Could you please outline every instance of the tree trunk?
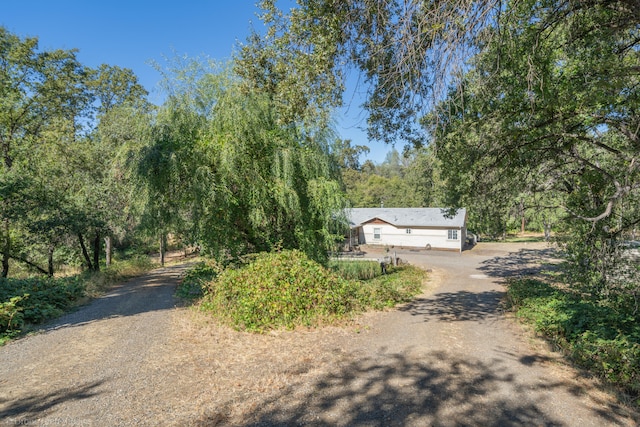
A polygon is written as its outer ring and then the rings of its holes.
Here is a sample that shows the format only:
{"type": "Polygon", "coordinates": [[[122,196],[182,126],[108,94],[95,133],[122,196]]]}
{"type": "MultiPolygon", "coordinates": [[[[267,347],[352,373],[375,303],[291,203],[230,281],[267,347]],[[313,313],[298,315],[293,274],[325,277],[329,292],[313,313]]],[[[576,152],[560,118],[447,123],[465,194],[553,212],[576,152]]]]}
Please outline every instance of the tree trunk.
{"type": "Polygon", "coordinates": [[[545,222],[544,225],[544,232],[545,240],[547,243],[550,239],[551,231],[551,223],[549,222],[545,222]]]}
{"type": "Polygon", "coordinates": [[[165,233],[161,233],[160,236],[160,263],[164,268],[165,262],[166,240],[166,238],[165,233]]]}
{"type": "Polygon", "coordinates": [[[106,267],[109,267],[111,264],[112,248],[112,244],[111,237],[107,235],[104,239],[105,243],[105,259],[106,267]]]}
{"type": "Polygon", "coordinates": [[[9,262],[11,247],[11,242],[9,230],[9,220],[5,219],[3,222],[3,230],[5,237],[5,243],[3,248],[2,257],[2,272],[0,277],[4,278],[8,277],[9,267],[9,262]]]}
{"type": "Polygon", "coordinates": [[[78,233],[78,237],[82,251],[82,254],[85,260],[87,267],[89,270],[93,270],[93,266],[86,247],[84,241],[83,235],[80,233],[78,233]]]}
{"type": "Polygon", "coordinates": [[[93,270],[95,271],[99,271],[100,269],[100,263],[101,241],[101,237],[99,232],[96,232],[95,237],[93,241],[93,270]]]}
{"type": "Polygon", "coordinates": [[[48,250],[48,276],[53,278],[54,274],[54,265],[53,260],[54,250],[55,248],[53,244],[50,244],[48,250]]]}

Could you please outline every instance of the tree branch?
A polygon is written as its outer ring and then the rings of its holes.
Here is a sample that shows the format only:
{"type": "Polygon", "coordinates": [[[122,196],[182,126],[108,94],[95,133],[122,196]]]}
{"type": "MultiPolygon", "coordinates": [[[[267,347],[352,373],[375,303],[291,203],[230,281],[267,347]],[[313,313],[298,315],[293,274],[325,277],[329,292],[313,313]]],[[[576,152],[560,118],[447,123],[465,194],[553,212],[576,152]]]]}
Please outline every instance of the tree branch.
{"type": "Polygon", "coordinates": [[[41,273],[46,275],[50,275],[48,271],[40,267],[34,263],[30,261],[25,258],[15,255],[9,255],[10,258],[15,260],[26,264],[31,267],[35,268],[37,270],[41,273]]]}

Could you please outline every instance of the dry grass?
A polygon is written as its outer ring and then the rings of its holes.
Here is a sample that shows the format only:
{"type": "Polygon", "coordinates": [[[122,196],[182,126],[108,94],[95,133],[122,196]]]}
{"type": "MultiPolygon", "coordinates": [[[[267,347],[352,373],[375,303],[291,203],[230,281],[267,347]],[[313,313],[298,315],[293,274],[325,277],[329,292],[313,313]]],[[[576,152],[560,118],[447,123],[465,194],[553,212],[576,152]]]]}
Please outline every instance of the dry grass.
{"type": "MultiPolygon", "coordinates": [[[[195,307],[187,307],[174,311],[171,343],[172,351],[166,353],[161,370],[165,372],[174,369],[169,376],[175,395],[192,396],[189,402],[176,402],[177,406],[185,407],[185,419],[195,426],[243,425],[252,421],[255,415],[286,395],[289,405],[303,404],[305,399],[314,393],[313,385],[357,359],[354,341],[362,337],[384,312],[368,312],[333,325],[314,328],[300,327],[294,330],[280,330],[259,334],[237,331],[221,324],[208,314],[200,311],[195,307]],[[186,411],[187,407],[196,408],[193,412],[186,411]]],[[[440,274],[430,274],[423,284],[424,291],[429,294],[438,284],[441,279],[440,274]]]]}
{"type": "Polygon", "coordinates": [[[269,400],[291,390],[302,395],[309,392],[305,387],[349,359],[349,340],[364,327],[360,321],[353,320],[340,326],[332,326],[315,329],[299,328],[292,331],[276,331],[263,335],[237,331],[217,323],[213,318],[193,308],[183,308],[175,312],[172,345],[177,351],[169,352],[164,363],[180,368],[180,380],[173,385],[184,389],[184,394],[193,396],[193,389],[201,390],[199,401],[187,403],[199,407],[199,417],[192,421],[197,425],[216,425],[220,423],[236,424],[246,420],[269,400]]]}

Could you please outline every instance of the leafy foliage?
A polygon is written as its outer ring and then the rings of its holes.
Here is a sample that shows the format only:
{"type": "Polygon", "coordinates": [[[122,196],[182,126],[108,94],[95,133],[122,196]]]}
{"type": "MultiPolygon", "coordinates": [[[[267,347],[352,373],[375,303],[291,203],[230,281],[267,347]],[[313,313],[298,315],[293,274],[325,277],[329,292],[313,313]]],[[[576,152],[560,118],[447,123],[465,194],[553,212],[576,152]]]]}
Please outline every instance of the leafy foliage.
{"type": "Polygon", "coordinates": [[[302,128],[291,125],[283,125],[271,99],[264,93],[242,93],[237,76],[215,64],[194,60],[172,71],[177,79],[167,103],[160,109],[156,122],[152,125],[149,143],[139,152],[138,173],[145,198],[144,218],[149,229],[162,232],[174,232],[185,236],[187,242],[199,243],[204,250],[222,262],[251,252],[268,251],[279,245],[288,249],[299,248],[317,260],[323,260],[342,233],[340,218],[334,216],[344,205],[336,171],[329,155],[329,143],[333,133],[326,127],[302,128]]]}
{"type": "Polygon", "coordinates": [[[621,310],[619,304],[614,306],[583,298],[578,294],[540,281],[529,279],[519,279],[511,281],[508,287],[508,302],[520,318],[533,325],[536,330],[559,347],[577,363],[629,392],[640,395],[640,320],[637,312],[629,308],[621,310]]]}
{"type": "Polygon", "coordinates": [[[421,289],[424,272],[418,269],[403,268],[376,279],[363,281],[345,279],[312,260],[299,250],[284,250],[280,252],[258,254],[252,262],[240,268],[228,268],[209,284],[201,308],[213,313],[236,328],[260,332],[276,328],[291,328],[301,325],[311,326],[334,319],[339,319],[369,307],[380,308],[391,306],[409,299],[421,289]]]}
{"type": "Polygon", "coordinates": [[[2,319],[11,319],[8,323],[0,324],[0,333],[13,330],[20,329],[26,323],[36,324],[60,315],[76,301],[84,295],[84,285],[78,277],[55,279],[47,278],[13,279],[0,279],[0,301],[2,301],[2,319]]]}
{"type": "Polygon", "coordinates": [[[203,297],[208,283],[215,279],[222,271],[221,265],[214,261],[202,262],[187,271],[180,283],[175,294],[179,297],[186,300],[195,300],[203,297]]]}

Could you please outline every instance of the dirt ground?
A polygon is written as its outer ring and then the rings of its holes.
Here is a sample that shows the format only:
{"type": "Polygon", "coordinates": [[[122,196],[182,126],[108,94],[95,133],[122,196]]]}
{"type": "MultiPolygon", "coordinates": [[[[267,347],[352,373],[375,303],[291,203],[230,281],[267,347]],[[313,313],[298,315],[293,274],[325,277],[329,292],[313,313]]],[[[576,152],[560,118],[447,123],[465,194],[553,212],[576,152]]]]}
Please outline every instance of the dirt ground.
{"type": "MultiPolygon", "coordinates": [[[[431,270],[424,292],[413,302],[388,311],[364,314],[342,325],[257,335],[234,331],[216,324],[210,317],[188,307],[178,307],[172,293],[186,265],[168,267],[123,285],[104,297],[44,328],[41,332],[0,348],[0,425],[177,426],[280,426],[284,425],[339,426],[569,426],[638,425],[640,418],[620,404],[595,381],[569,366],[502,312],[499,302],[503,295],[502,279],[511,275],[535,275],[541,258],[553,263],[554,250],[543,244],[486,244],[460,254],[447,252],[395,250],[399,258],[431,270]]],[[[381,252],[369,249],[369,257],[379,257],[381,252]]]]}

